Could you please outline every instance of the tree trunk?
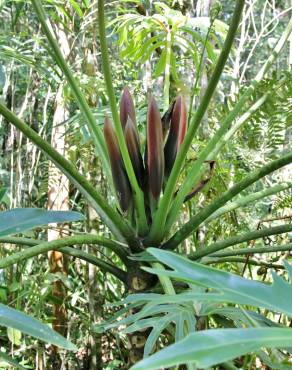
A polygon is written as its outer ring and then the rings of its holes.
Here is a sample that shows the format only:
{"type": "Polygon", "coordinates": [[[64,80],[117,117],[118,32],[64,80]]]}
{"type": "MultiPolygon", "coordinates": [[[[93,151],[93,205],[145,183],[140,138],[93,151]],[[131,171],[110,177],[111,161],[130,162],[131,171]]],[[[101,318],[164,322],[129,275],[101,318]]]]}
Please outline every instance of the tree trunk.
{"type": "MultiPolygon", "coordinates": [[[[65,175],[61,172],[50,162],[49,170],[48,193],[48,203],[47,208],[51,210],[60,210],[64,211],[69,210],[69,182],[65,175]]],[[[66,126],[65,122],[69,116],[69,111],[63,96],[63,85],[60,85],[56,95],[53,120],[53,125],[51,135],[51,144],[61,155],[66,156],[66,126]]],[[[66,295],[66,291],[61,279],[53,283],[52,294],[57,302],[53,307],[53,328],[65,337],[67,329],[67,314],[64,302],[66,295]]],[[[54,274],[58,273],[67,275],[67,269],[65,256],[60,251],[50,251],[49,258],[50,271],[54,274]]],[[[56,33],[60,47],[64,57],[67,58],[70,51],[68,39],[61,23],[56,25],[56,33]]],[[[65,365],[61,361],[57,348],[53,346],[52,353],[50,361],[52,369],[65,369],[65,365]]],[[[50,229],[48,232],[48,241],[54,240],[63,237],[64,230],[50,229]]]]}

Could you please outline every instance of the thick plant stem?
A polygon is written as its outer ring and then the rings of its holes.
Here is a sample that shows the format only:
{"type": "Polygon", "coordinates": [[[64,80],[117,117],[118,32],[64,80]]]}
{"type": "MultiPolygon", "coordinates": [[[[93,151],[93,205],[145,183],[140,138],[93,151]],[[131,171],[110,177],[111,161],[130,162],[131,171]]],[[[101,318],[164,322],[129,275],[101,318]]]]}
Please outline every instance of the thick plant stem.
{"type": "Polygon", "coordinates": [[[198,228],[201,223],[202,223],[218,209],[223,206],[235,196],[258,180],[276,170],[292,162],[292,151],[286,155],[279,159],[273,161],[269,163],[261,168],[256,170],[250,174],[246,176],[246,178],[229,189],[202,210],[192,217],[187,223],[182,226],[180,230],[175,233],[165,244],[163,244],[162,248],[167,249],[174,249],[185,239],[193,232],[198,228]]]}
{"type": "Polygon", "coordinates": [[[85,117],[90,133],[91,131],[92,136],[97,152],[101,157],[102,162],[109,177],[111,173],[110,171],[105,143],[103,139],[103,136],[98,126],[95,118],[87,103],[85,98],[80,89],[69,67],[66,62],[58,45],[53,35],[52,28],[48,19],[45,14],[44,9],[40,0],[32,0],[32,4],[38,17],[39,21],[46,36],[52,51],[55,61],[61,69],[65,76],[70,86],[78,104],[81,111],[85,117]]]}
{"type": "MultiPolygon", "coordinates": [[[[123,262],[126,266],[129,262],[127,250],[119,243],[115,241],[92,234],[82,234],[81,236],[87,240],[87,244],[91,244],[93,248],[97,245],[108,249],[115,253],[123,262]]],[[[0,243],[7,243],[19,245],[34,246],[39,244],[44,243],[44,241],[36,239],[27,238],[21,237],[0,237],[0,243]]],[[[62,251],[62,248],[58,250],[62,251]]],[[[80,235],[75,235],[78,236],[80,235]]]]}
{"type": "Polygon", "coordinates": [[[0,102],[0,112],[12,125],[16,127],[29,139],[46,154],[53,163],[69,178],[85,197],[87,200],[98,213],[104,222],[119,240],[126,238],[128,242],[133,242],[134,238],[133,232],[116,211],[111,208],[106,201],[92,185],[88,182],[86,178],[80,174],[74,166],[54,149],[32,129],[24,122],[20,119],[0,102]]]}
{"type": "Polygon", "coordinates": [[[244,234],[229,238],[219,242],[210,245],[204,248],[197,251],[191,256],[189,258],[192,260],[196,260],[214,253],[231,246],[242,243],[268,236],[272,235],[276,235],[292,231],[292,224],[288,224],[286,225],[282,225],[273,227],[266,229],[252,231],[244,234]]]}
{"type": "Polygon", "coordinates": [[[226,257],[243,255],[260,254],[271,253],[282,252],[291,251],[292,249],[292,243],[291,243],[280,246],[270,247],[263,247],[245,248],[230,250],[229,250],[222,252],[212,254],[210,257],[226,257]]]}
{"type": "MultiPolygon", "coordinates": [[[[240,126],[244,121],[237,122],[234,128],[229,131],[228,130],[233,121],[243,108],[245,103],[246,103],[277,57],[285,44],[292,30],[292,20],[279,40],[271,55],[260,70],[244,94],[242,95],[232,111],[227,116],[224,120],[220,128],[202,151],[190,170],[184,182],[176,196],[171,208],[171,211],[167,219],[166,234],[177,218],[180,208],[184,201],[186,195],[190,192],[192,188],[198,181],[201,174],[200,170],[202,165],[206,159],[211,159],[213,160],[218,153],[220,149],[224,146],[226,142],[240,126]]],[[[262,105],[266,99],[265,94],[257,103],[256,105],[251,107],[251,113],[262,105]]],[[[245,121],[247,117],[243,117],[245,121]]]]}
{"type": "Polygon", "coordinates": [[[98,24],[99,30],[102,65],[108,96],[116,133],[127,174],[133,191],[136,210],[137,210],[138,226],[139,235],[144,236],[146,235],[148,228],[144,204],[144,198],[143,193],[137,181],[127,147],[126,143],[117,108],[116,99],[112,81],[106,38],[105,26],[104,5],[104,0],[98,0],[98,24]]]}
{"type": "Polygon", "coordinates": [[[175,189],[178,177],[189,148],[196,132],[209,104],[218,83],[232,46],[241,16],[242,11],[244,4],[244,0],[237,0],[229,30],[215,68],[205,93],[195,115],[191,122],[189,129],[177,156],[172,170],[166,186],[164,194],[159,203],[158,209],[154,217],[153,223],[150,232],[149,238],[147,242],[149,244],[158,243],[162,240],[164,233],[164,227],[168,211],[175,189]]]}
{"type": "Polygon", "coordinates": [[[35,244],[37,241],[30,241],[25,238],[1,238],[0,242],[31,245],[31,247],[22,251],[13,254],[0,260],[0,269],[5,268],[29,258],[45,253],[52,250],[60,250],[64,253],[83,259],[100,267],[104,272],[108,272],[114,275],[124,282],[126,281],[126,272],[109,263],[103,261],[94,256],[77,249],[69,248],[75,245],[86,244],[90,244],[92,243],[101,245],[107,247],[112,248],[114,243],[110,240],[94,235],[80,235],[76,236],[73,236],[48,242],[39,243],[35,244]]]}
{"type": "Polygon", "coordinates": [[[253,193],[244,197],[242,197],[234,201],[229,203],[225,206],[220,208],[209,217],[205,222],[205,223],[209,222],[214,219],[219,217],[224,214],[228,212],[234,211],[236,209],[240,207],[243,207],[249,204],[265,197],[267,197],[277,193],[288,189],[292,187],[292,182],[290,183],[286,183],[280,184],[270,188],[265,189],[255,193],[253,193]]]}

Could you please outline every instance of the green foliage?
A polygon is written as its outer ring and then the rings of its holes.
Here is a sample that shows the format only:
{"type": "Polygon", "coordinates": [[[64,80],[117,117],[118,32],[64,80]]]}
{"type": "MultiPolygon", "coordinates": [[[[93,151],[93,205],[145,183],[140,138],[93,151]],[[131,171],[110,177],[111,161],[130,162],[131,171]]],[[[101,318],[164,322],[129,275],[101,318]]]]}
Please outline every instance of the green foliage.
{"type": "Polygon", "coordinates": [[[8,307],[0,303],[0,325],[6,327],[15,329],[46,342],[51,343],[62,348],[75,351],[76,349],[75,345],[68,341],[59,334],[53,330],[47,325],[43,324],[37,320],[21,312],[14,309],[8,307]]]}
{"type": "Polygon", "coordinates": [[[45,211],[47,210],[33,208],[29,209],[30,208],[24,209],[20,208],[7,211],[0,212],[0,237],[4,236],[22,233],[27,230],[35,228],[39,226],[46,225],[52,223],[67,222],[78,221],[84,219],[83,215],[77,212],[69,211],[45,211]]]}
{"type": "MultiPolygon", "coordinates": [[[[193,262],[176,254],[151,248],[147,251],[172,270],[144,268],[149,272],[168,277],[175,281],[183,282],[188,285],[188,289],[176,295],[147,293],[128,296],[123,302],[128,310],[142,306],[138,312],[116,322],[103,324],[103,328],[108,329],[126,326],[122,333],[130,333],[148,328],[152,328],[144,349],[144,356],[147,357],[153,349],[158,338],[162,339],[166,332],[173,333],[173,325],[176,333],[172,334],[176,343],[136,365],[132,369],[156,369],[181,364],[191,364],[200,367],[212,366],[250,352],[258,350],[262,347],[281,348],[289,346],[292,331],[286,328],[276,328],[278,324],[268,320],[261,314],[241,308],[242,305],[264,308],[291,316],[292,312],[291,292],[292,282],[292,267],[286,263],[286,268],[290,282],[286,281],[273,272],[274,283],[270,285],[247,279],[193,262]],[[210,320],[211,316],[216,322],[221,317],[221,325],[236,326],[240,329],[216,329],[202,331],[198,331],[198,320],[210,320]],[[241,329],[246,326],[257,328],[241,329]],[[224,307],[217,303],[225,303],[224,307]],[[233,307],[229,303],[239,305],[233,307]]],[[[125,307],[116,315],[114,319],[125,313],[125,307]]]]}
{"type": "Polygon", "coordinates": [[[1,359],[0,366],[2,366],[2,365],[1,361],[2,363],[3,361],[5,365],[11,365],[13,368],[21,370],[25,370],[25,367],[21,366],[18,362],[11,357],[6,354],[5,352],[1,351],[0,354],[0,361],[1,359]]]}
{"type": "MultiPolygon", "coordinates": [[[[22,313],[0,303],[0,325],[8,327],[8,337],[13,345],[20,345],[21,341],[21,332],[25,333],[39,339],[70,350],[76,350],[75,346],[60,335],[47,326],[32,318],[22,313]]],[[[13,234],[18,234],[36,227],[51,223],[79,221],[84,216],[76,212],[48,211],[40,209],[34,209],[15,209],[3,212],[0,213],[0,235],[1,237],[13,234]]],[[[4,353],[1,353],[0,356],[8,363],[19,368],[23,368],[12,359],[4,353]]]]}
{"type": "MultiPolygon", "coordinates": [[[[265,94],[267,97],[260,109],[253,113],[248,124],[244,125],[239,132],[237,139],[233,141],[233,145],[236,145],[238,159],[240,159],[240,164],[243,162],[249,163],[251,155],[256,154],[258,163],[266,158],[274,158],[281,150],[285,144],[286,137],[285,136],[291,125],[291,112],[292,108],[291,97],[292,92],[291,73],[284,73],[280,75],[273,73],[271,77],[264,79],[257,87],[250,100],[251,104],[265,94]],[[261,156],[257,153],[261,149],[261,156]]],[[[235,102],[230,99],[225,106],[219,106],[215,115],[219,121],[222,116],[226,115],[228,111],[232,110],[235,102]]],[[[240,95],[244,94],[246,87],[243,87],[240,91],[240,95]]]]}
{"type": "Polygon", "coordinates": [[[289,190],[287,190],[280,195],[279,194],[273,203],[273,207],[275,211],[277,211],[282,210],[286,208],[288,209],[291,207],[292,201],[292,193],[291,189],[289,190]]]}
{"type": "Polygon", "coordinates": [[[173,9],[163,2],[157,1],[153,5],[155,10],[155,14],[137,14],[137,12],[119,16],[110,23],[108,27],[114,27],[112,31],[118,35],[117,43],[120,50],[120,57],[125,60],[129,60],[140,66],[148,60],[155,59],[155,65],[152,76],[153,79],[157,79],[160,75],[164,74],[165,78],[164,84],[165,104],[166,109],[169,102],[168,92],[170,81],[169,82],[170,75],[173,84],[182,94],[186,95],[191,93],[191,89],[180,77],[178,72],[183,69],[186,63],[191,63],[197,74],[201,73],[201,67],[199,54],[202,50],[206,50],[208,57],[212,63],[215,63],[218,52],[213,45],[221,45],[226,36],[228,26],[223,22],[216,19],[217,13],[212,21],[207,17],[198,17],[194,18],[183,15],[181,11],[173,9]]]}

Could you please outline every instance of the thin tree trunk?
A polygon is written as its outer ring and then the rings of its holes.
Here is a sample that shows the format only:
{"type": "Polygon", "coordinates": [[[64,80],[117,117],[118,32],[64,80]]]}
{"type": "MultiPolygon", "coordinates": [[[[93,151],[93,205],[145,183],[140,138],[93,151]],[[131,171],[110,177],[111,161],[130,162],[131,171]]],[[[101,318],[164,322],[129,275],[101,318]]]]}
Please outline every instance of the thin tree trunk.
{"type": "MultiPolygon", "coordinates": [[[[48,203],[47,208],[51,210],[69,210],[69,182],[65,175],[57,169],[54,165],[50,163],[49,168],[48,195],[48,203]]],[[[61,84],[58,89],[55,101],[52,132],[51,133],[51,145],[63,155],[66,156],[66,121],[69,116],[69,111],[63,96],[63,85],[61,84]]],[[[64,302],[66,295],[66,290],[61,280],[57,280],[53,285],[53,289],[52,294],[57,300],[53,307],[53,328],[64,336],[67,334],[67,314],[64,302]]],[[[49,258],[50,271],[54,274],[58,273],[67,275],[67,264],[64,255],[58,251],[50,251],[49,258]]],[[[67,58],[70,51],[68,39],[61,23],[56,25],[56,33],[60,47],[64,57],[67,58]]],[[[56,347],[52,347],[52,355],[50,361],[52,369],[65,369],[65,365],[62,362],[56,347]]],[[[48,231],[48,241],[63,237],[63,230],[52,229],[48,231]]]]}

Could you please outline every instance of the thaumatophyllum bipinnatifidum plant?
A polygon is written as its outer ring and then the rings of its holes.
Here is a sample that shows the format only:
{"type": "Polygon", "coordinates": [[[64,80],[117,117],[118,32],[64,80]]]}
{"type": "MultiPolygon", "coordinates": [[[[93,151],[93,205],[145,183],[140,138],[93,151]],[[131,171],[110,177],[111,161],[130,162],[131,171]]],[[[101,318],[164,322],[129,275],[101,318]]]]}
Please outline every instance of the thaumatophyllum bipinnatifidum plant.
{"type": "MultiPolygon", "coordinates": [[[[270,56],[222,121],[219,128],[184,172],[188,152],[216,88],[230,52],[241,17],[244,1],[236,1],[234,11],[224,43],[207,88],[196,111],[192,113],[187,127],[187,109],[183,96],[178,96],[162,116],[153,96],[148,97],[147,123],[143,135],[139,135],[133,101],[128,89],[123,90],[119,112],[117,106],[117,97],[113,88],[105,32],[104,1],[98,0],[98,18],[99,38],[103,70],[112,117],[105,117],[104,128],[102,132],[55,40],[41,2],[37,0],[31,1],[49,43],[53,58],[65,77],[85,119],[98,155],[113,191],[116,195],[117,202],[113,205],[65,158],[56,151],[32,129],[0,102],[0,113],[45,153],[52,162],[67,176],[98,214],[110,233],[108,237],[90,234],[74,235],[57,241],[45,242],[38,240],[4,235],[0,241],[30,246],[1,260],[0,265],[2,269],[23,260],[54,249],[82,259],[97,266],[105,273],[111,273],[124,283],[128,290],[135,293],[155,290],[161,294],[145,293],[128,297],[122,312],[133,311],[119,324],[130,325],[126,330],[130,346],[128,367],[144,355],[150,354],[161,346],[178,341],[174,346],[134,366],[138,369],[153,369],[185,363],[190,368],[212,366],[256,350],[262,361],[275,368],[281,369],[281,352],[273,352],[271,359],[260,347],[283,348],[286,352],[292,337],[291,331],[276,324],[262,315],[251,310],[250,306],[260,307],[291,316],[291,285],[275,274],[273,286],[251,281],[205,266],[223,260],[228,256],[250,254],[251,250],[219,251],[237,244],[270,236],[291,232],[292,225],[287,222],[274,227],[256,230],[224,239],[196,250],[189,258],[198,261],[194,262],[168,251],[175,250],[203,224],[207,225],[210,221],[237,208],[292,187],[291,182],[279,183],[266,189],[239,197],[248,187],[273,172],[292,162],[292,152],[288,151],[278,158],[251,172],[190,217],[184,224],[178,222],[179,216],[185,202],[201,190],[211,177],[217,155],[238,129],[266,102],[268,92],[253,102],[251,97],[281,51],[292,31],[292,21],[288,24],[270,56]],[[121,266],[105,260],[75,247],[88,244],[97,245],[109,249],[121,259],[121,266]],[[230,342],[230,338],[236,338],[235,345],[230,342]],[[173,284],[170,278],[177,280],[179,284],[173,284]],[[163,270],[163,264],[172,270],[163,270]],[[148,271],[141,269],[146,264],[148,271]],[[223,329],[229,325],[233,329],[223,329]],[[234,304],[227,307],[224,303],[234,304]]],[[[266,248],[256,246],[252,252],[263,253],[272,251],[266,248]]],[[[278,246],[279,250],[291,250],[290,244],[278,246]]],[[[291,267],[287,264],[285,268],[291,279],[291,267]]],[[[226,363],[222,365],[233,369],[235,364],[226,363]]],[[[250,259],[250,263],[258,262],[250,259]]]]}

